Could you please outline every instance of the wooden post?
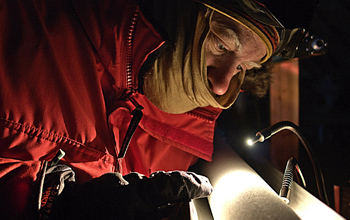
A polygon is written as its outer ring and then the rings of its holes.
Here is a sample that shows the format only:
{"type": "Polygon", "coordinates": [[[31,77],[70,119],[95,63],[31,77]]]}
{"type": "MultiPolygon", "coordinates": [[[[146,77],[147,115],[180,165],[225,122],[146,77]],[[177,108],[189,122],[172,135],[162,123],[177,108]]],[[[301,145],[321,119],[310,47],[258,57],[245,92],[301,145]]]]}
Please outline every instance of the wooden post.
{"type": "MultiPolygon", "coordinates": [[[[285,61],[275,64],[273,71],[273,81],[270,90],[270,119],[271,125],[280,121],[290,121],[298,125],[299,123],[299,64],[298,59],[292,59],[294,60],[285,61]]],[[[283,172],[285,168],[287,160],[291,157],[298,158],[298,153],[299,141],[293,132],[286,130],[273,136],[270,141],[271,163],[283,172]]]]}

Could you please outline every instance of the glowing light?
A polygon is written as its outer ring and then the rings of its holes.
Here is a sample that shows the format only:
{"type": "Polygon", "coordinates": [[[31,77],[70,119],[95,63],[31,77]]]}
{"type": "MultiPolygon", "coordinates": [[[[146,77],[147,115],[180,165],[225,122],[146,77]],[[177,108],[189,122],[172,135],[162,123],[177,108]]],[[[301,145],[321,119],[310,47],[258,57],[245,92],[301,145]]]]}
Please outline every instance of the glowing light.
{"type": "Polygon", "coordinates": [[[253,142],[250,138],[249,140],[248,138],[247,143],[249,146],[253,146],[254,143],[253,142]]]}
{"type": "Polygon", "coordinates": [[[258,132],[255,137],[251,138],[247,140],[247,144],[248,146],[252,146],[256,143],[258,142],[262,142],[266,139],[265,138],[262,134],[258,132]]]}

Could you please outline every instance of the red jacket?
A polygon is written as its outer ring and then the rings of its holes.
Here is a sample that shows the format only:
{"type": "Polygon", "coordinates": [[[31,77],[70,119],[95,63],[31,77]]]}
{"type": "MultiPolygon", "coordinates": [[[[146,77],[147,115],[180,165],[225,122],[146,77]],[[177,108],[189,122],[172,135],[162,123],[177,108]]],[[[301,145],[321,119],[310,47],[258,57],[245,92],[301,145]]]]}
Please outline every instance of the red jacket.
{"type": "Polygon", "coordinates": [[[210,161],[213,150],[213,136],[215,121],[221,110],[208,107],[177,115],[161,112],[142,95],[137,92],[138,80],[137,76],[142,65],[151,53],[161,47],[164,41],[145,17],[133,0],[105,1],[42,1],[27,0],[22,2],[12,1],[1,1],[0,6],[0,175],[0,208],[17,217],[29,206],[30,197],[37,198],[38,193],[33,186],[41,171],[42,161],[51,160],[59,149],[65,150],[66,156],[61,161],[74,169],[78,182],[84,182],[108,172],[117,171],[118,163],[116,158],[131,118],[131,112],[135,106],[122,98],[126,91],[132,91],[134,99],[144,107],[144,115],[131,141],[129,149],[121,164],[120,173],[125,174],[134,171],[147,175],[157,170],[187,170],[199,157],[210,161]]]}

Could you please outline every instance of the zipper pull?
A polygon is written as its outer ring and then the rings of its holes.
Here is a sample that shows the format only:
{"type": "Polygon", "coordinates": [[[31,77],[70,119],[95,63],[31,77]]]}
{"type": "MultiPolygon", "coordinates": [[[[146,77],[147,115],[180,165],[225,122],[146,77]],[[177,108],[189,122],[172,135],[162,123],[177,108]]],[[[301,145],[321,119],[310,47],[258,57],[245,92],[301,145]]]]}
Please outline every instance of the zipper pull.
{"type": "Polygon", "coordinates": [[[127,95],[127,97],[132,103],[135,107],[135,108],[132,112],[133,117],[132,118],[131,120],[125,136],[119,153],[118,155],[118,159],[120,158],[124,158],[125,155],[128,149],[131,139],[133,136],[143,115],[142,109],[144,109],[136,100],[129,95],[127,95]]]}

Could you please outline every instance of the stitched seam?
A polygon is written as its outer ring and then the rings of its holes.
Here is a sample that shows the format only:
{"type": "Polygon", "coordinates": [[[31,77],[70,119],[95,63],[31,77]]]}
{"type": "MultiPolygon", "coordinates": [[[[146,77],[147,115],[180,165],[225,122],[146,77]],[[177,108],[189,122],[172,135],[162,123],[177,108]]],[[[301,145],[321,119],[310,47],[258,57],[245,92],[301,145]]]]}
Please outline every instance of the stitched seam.
{"type": "Polygon", "coordinates": [[[5,121],[5,126],[14,130],[19,131],[23,133],[37,137],[41,139],[42,139],[57,143],[67,142],[68,141],[73,143],[68,143],[66,144],[75,145],[83,145],[83,144],[69,138],[52,133],[45,130],[42,130],[35,127],[31,127],[27,125],[26,125],[16,122],[4,118],[0,118],[4,121],[5,121]],[[40,133],[41,134],[45,134],[47,137],[41,137],[40,133]],[[6,124],[9,124],[13,126],[6,126],[6,124]],[[47,138],[50,136],[54,137],[52,138],[47,138]],[[58,141],[61,139],[63,141],[58,141]]]}
{"type": "MultiPolygon", "coordinates": [[[[20,132],[21,132],[30,136],[34,136],[38,138],[58,144],[63,144],[69,146],[79,146],[75,149],[79,151],[79,152],[88,156],[92,156],[85,152],[80,149],[79,147],[84,147],[90,150],[100,154],[103,156],[105,154],[93,148],[88,147],[88,146],[69,138],[44,130],[33,127],[9,120],[5,118],[1,117],[0,120],[4,121],[3,122],[4,127],[20,132]]],[[[108,160],[101,158],[100,159],[105,161],[108,163],[113,164],[113,161],[111,162],[108,160]]],[[[113,157],[110,155],[108,155],[108,157],[113,157]]]]}

